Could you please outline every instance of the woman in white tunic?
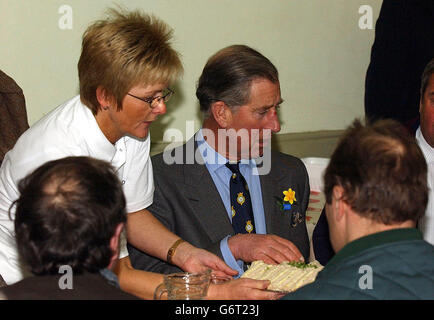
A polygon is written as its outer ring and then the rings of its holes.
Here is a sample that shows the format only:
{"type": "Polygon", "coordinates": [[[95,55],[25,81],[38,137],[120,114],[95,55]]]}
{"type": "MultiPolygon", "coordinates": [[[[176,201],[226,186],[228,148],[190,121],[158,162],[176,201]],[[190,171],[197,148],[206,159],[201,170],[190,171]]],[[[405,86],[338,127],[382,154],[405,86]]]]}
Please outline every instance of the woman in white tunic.
{"type": "MultiPolygon", "coordinates": [[[[172,31],[166,24],[156,18],[137,12],[125,13],[112,10],[110,18],[92,23],[83,36],[82,51],[78,65],[80,94],[61,105],[45,116],[22,135],[12,150],[7,153],[0,169],[0,274],[8,284],[16,282],[26,275],[26,268],[19,262],[14,237],[14,209],[9,210],[13,202],[19,196],[17,186],[19,180],[47,161],[70,156],[88,156],[108,161],[115,167],[124,187],[128,212],[127,233],[128,239],[133,245],[150,254],[166,261],[169,248],[180,238],[167,230],[146,208],[152,203],[154,187],[151,162],[149,156],[150,143],[149,130],[151,123],[166,112],[166,104],[173,92],[168,86],[181,74],[182,66],[178,54],[170,45],[172,31]]],[[[116,269],[122,289],[146,297],[146,288],[154,288],[162,279],[160,275],[135,270],[131,267],[125,241],[120,248],[120,259],[116,269]]],[[[209,268],[232,274],[231,270],[215,255],[184,242],[177,247],[172,263],[187,271],[197,272],[209,268]]]]}

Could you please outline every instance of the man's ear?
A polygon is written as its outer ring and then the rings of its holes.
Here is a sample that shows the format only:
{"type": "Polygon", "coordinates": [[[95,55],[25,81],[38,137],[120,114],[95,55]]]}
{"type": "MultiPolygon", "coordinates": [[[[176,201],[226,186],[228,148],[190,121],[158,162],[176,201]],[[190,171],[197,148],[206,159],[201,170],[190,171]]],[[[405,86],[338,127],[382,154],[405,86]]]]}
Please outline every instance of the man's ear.
{"type": "Polygon", "coordinates": [[[215,120],[221,128],[227,128],[232,122],[232,112],[230,108],[222,101],[215,101],[211,106],[211,112],[215,120]]]}
{"type": "Polygon", "coordinates": [[[119,223],[116,227],[113,235],[110,240],[110,248],[113,254],[108,268],[110,269],[117,260],[119,255],[119,248],[120,238],[125,225],[124,223],[119,223]]]}
{"type": "Polygon", "coordinates": [[[102,86],[98,86],[96,90],[96,97],[99,103],[102,108],[107,107],[113,106],[114,97],[103,87],[102,86]]]}
{"type": "Polygon", "coordinates": [[[347,211],[348,207],[348,205],[344,199],[344,191],[343,187],[339,185],[335,185],[333,188],[332,196],[333,200],[332,202],[334,207],[333,210],[334,214],[334,218],[338,221],[342,220],[344,217],[347,211]]]}

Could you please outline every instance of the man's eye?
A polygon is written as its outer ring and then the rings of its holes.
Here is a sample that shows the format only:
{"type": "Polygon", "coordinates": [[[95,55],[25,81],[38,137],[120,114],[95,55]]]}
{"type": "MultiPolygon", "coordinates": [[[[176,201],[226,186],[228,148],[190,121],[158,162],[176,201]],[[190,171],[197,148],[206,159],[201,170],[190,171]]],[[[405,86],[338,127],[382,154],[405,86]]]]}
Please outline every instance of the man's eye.
{"type": "Polygon", "coordinates": [[[265,109],[261,109],[256,111],[256,113],[260,116],[265,116],[271,109],[272,111],[274,107],[276,111],[276,112],[280,109],[281,105],[280,104],[273,107],[269,107],[265,109]]]}

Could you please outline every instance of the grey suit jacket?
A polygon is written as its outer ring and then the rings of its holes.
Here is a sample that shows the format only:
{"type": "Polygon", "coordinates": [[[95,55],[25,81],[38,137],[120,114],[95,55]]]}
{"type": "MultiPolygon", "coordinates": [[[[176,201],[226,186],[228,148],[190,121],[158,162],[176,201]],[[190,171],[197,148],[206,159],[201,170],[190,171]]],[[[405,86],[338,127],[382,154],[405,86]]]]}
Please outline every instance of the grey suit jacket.
{"type": "MultiPolygon", "coordinates": [[[[152,157],[155,187],[153,204],[147,208],[152,213],[170,230],[193,245],[210,251],[222,258],[220,247],[220,241],[228,235],[235,235],[232,225],[217,189],[205,165],[197,163],[187,164],[186,156],[187,144],[193,143],[191,139],[188,143],[172,150],[172,156],[182,154],[184,159],[181,164],[165,164],[163,153],[152,157]]],[[[260,178],[267,234],[275,234],[291,241],[296,245],[307,261],[309,254],[309,243],[305,220],[305,214],[309,198],[310,189],[307,171],[302,161],[295,157],[277,152],[272,152],[271,159],[271,171],[266,175],[261,175],[260,178]],[[297,201],[290,210],[281,211],[276,199],[284,199],[283,191],[291,188],[295,191],[297,201]],[[302,220],[294,227],[291,220],[298,211],[302,220]]],[[[128,248],[132,264],[134,268],[153,272],[166,273],[178,272],[180,269],[163,261],[148,255],[129,244],[128,248]]],[[[198,148],[194,141],[194,151],[198,148]]],[[[196,156],[200,156],[200,152],[195,152],[196,156]]]]}

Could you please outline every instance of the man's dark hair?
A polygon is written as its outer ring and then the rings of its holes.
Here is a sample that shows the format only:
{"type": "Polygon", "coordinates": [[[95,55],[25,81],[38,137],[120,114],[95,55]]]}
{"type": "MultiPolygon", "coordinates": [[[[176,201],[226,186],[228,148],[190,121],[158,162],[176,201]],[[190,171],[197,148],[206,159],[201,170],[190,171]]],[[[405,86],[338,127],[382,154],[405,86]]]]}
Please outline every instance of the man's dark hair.
{"type": "Polygon", "coordinates": [[[278,71],[271,61],[255,50],[245,45],[232,45],[219,51],[208,60],[199,79],[197,87],[196,94],[200,104],[200,108],[206,117],[209,116],[210,105],[215,101],[223,101],[230,107],[235,107],[243,105],[249,102],[251,84],[253,80],[264,78],[274,83],[278,83],[278,71]]]}
{"type": "Polygon", "coordinates": [[[422,74],[421,79],[421,99],[423,99],[428,82],[431,75],[434,74],[434,57],[426,66],[422,74]]]}
{"type": "Polygon", "coordinates": [[[332,202],[333,186],[340,185],[344,190],[343,200],[358,214],[374,221],[389,225],[411,220],[416,221],[424,214],[428,199],[427,176],[427,167],[425,159],[413,136],[411,136],[401,124],[393,120],[379,120],[373,124],[363,125],[357,119],[345,132],[331,158],[324,177],[324,188],[327,204],[332,202]]]}
{"type": "Polygon", "coordinates": [[[126,221],[125,200],[121,184],[110,164],[106,162],[86,157],[69,157],[52,161],[44,164],[20,181],[19,186],[20,198],[14,202],[16,206],[15,229],[18,252],[23,260],[34,274],[39,275],[58,274],[60,266],[69,265],[75,273],[81,273],[85,271],[94,273],[108,266],[113,255],[110,245],[110,240],[119,224],[126,221]]]}

